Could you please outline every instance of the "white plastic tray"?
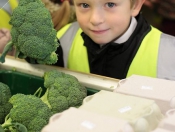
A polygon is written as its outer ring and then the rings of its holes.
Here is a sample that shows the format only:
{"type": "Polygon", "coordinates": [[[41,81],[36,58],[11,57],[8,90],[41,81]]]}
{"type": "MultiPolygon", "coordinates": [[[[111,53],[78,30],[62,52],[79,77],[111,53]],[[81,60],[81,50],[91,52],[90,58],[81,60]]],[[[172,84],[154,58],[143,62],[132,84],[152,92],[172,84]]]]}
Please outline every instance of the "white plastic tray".
{"type": "Polygon", "coordinates": [[[101,76],[93,74],[88,74],[80,72],[78,72],[70,70],[60,67],[47,65],[35,64],[31,64],[22,59],[15,58],[12,56],[6,56],[5,63],[0,63],[0,70],[15,70],[19,72],[20,72],[37,76],[41,77],[43,76],[45,71],[47,71],[55,69],[65,73],[70,74],[74,76],[79,80],[81,84],[87,87],[88,87],[99,90],[103,90],[112,91],[117,87],[119,80],[117,79],[107,77],[103,76],[101,76]]]}

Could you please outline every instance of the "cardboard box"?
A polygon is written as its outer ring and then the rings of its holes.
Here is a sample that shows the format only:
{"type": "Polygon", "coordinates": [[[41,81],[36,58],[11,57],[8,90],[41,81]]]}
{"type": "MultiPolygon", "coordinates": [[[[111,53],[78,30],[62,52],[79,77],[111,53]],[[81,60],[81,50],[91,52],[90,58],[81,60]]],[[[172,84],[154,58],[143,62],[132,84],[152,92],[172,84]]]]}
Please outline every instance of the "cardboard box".
{"type": "Polygon", "coordinates": [[[156,104],[157,103],[161,110],[163,114],[165,114],[167,110],[175,108],[175,81],[173,81],[162,79],[155,78],[143,76],[136,75],[132,75],[132,76],[126,79],[120,81],[117,88],[113,91],[115,92],[124,94],[129,95],[137,96],[139,97],[143,97],[149,99],[155,100],[156,104]]]}
{"type": "Polygon", "coordinates": [[[85,110],[103,115],[105,115],[125,120],[129,122],[132,126],[134,130],[134,132],[148,132],[156,128],[160,122],[162,120],[163,116],[158,106],[155,102],[154,100],[133,96],[126,95],[102,90],[101,91],[94,94],[85,98],[82,105],[78,108],[84,110],[85,110]]]}
{"type": "Polygon", "coordinates": [[[175,109],[170,109],[168,112],[167,110],[166,117],[161,123],[159,127],[163,129],[171,131],[175,131],[175,109]]]}
{"type": "Polygon", "coordinates": [[[48,125],[43,128],[42,132],[109,132],[107,131],[114,132],[134,132],[132,128],[129,124],[129,123],[123,120],[103,115],[102,115],[95,113],[71,107],[71,108],[68,109],[61,113],[56,114],[51,117],[48,125]]]}

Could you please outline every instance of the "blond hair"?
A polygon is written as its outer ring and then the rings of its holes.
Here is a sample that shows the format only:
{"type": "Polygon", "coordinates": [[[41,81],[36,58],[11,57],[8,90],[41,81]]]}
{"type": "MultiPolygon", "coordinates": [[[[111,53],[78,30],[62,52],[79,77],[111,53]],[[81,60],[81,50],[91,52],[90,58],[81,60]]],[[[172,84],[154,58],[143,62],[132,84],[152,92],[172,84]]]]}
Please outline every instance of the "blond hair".
{"type": "Polygon", "coordinates": [[[130,0],[131,2],[131,9],[134,5],[136,0],[130,0]]]}

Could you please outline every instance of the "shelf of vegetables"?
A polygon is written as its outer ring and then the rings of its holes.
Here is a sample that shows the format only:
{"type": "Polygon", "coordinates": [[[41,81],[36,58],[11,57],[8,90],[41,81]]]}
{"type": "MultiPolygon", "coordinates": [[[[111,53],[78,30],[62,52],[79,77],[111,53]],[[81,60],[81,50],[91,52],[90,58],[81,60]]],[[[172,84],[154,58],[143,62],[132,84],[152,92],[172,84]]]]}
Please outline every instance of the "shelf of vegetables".
{"type": "MultiPolygon", "coordinates": [[[[22,120],[25,119],[25,113],[30,113],[30,109],[35,108],[39,110],[31,113],[35,114],[42,114],[46,109],[43,109],[43,112],[40,109],[40,105],[44,107],[43,104],[38,105],[34,105],[34,102],[38,102],[38,96],[42,100],[45,105],[47,104],[50,109],[52,114],[48,115],[47,120],[48,121],[49,117],[60,109],[60,112],[69,107],[75,107],[80,105],[82,101],[86,96],[91,95],[101,90],[113,91],[117,86],[119,80],[101,76],[92,74],[88,74],[69,70],[64,68],[54,66],[37,64],[31,64],[21,59],[15,58],[11,56],[6,56],[6,60],[4,63],[0,63],[0,82],[8,85],[11,91],[12,96],[9,101],[12,105],[11,111],[10,111],[8,116],[6,113],[6,117],[1,117],[0,130],[2,125],[4,130],[8,130],[12,129],[19,130],[23,132],[27,129],[28,130],[34,129],[40,131],[42,127],[46,125],[48,122],[46,122],[41,118],[42,121],[40,122],[41,126],[36,126],[35,124],[32,128],[32,123],[39,124],[34,122],[40,120],[32,118],[30,123],[23,122],[22,120]],[[52,97],[49,101],[49,96],[47,92],[48,91],[50,92],[50,96],[56,94],[52,90],[57,88],[63,85],[65,86],[70,84],[66,80],[64,83],[64,77],[67,77],[67,79],[71,84],[70,85],[73,86],[74,91],[70,90],[60,90],[60,98],[56,99],[51,103],[52,97]],[[52,82],[52,84],[46,80],[54,80],[53,77],[57,78],[57,72],[59,74],[58,77],[62,79],[60,84],[55,81],[52,82]],[[16,118],[16,117],[19,111],[23,111],[21,117],[16,118]],[[62,106],[57,106],[54,102],[58,102],[62,106]],[[27,108],[30,104],[35,106],[27,108]],[[23,110],[26,106],[27,110],[24,111],[23,110]],[[61,94],[66,95],[64,98],[61,94]],[[65,99],[66,96],[66,102],[64,105],[65,99]],[[31,96],[25,96],[27,95],[33,95],[31,96]],[[22,101],[21,98],[25,98],[22,101]],[[11,126],[13,127],[9,127],[9,123],[11,126]],[[15,122],[17,123],[12,123],[12,121],[15,122]],[[34,101],[32,104],[32,100],[34,101]],[[23,130],[20,129],[25,129],[23,130]],[[25,103],[25,107],[24,106],[25,103]]],[[[2,115],[3,110],[2,108],[1,113],[2,115]]],[[[59,78],[58,81],[59,83],[59,78]]]]}

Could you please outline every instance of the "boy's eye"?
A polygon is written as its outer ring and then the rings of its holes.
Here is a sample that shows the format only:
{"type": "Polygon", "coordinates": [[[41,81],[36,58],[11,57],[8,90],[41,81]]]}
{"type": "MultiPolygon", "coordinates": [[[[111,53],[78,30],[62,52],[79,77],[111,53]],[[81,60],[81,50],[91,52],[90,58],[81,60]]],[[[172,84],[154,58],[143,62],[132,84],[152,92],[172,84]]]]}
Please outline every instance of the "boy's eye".
{"type": "Polygon", "coordinates": [[[111,3],[106,3],[106,6],[110,8],[114,7],[115,6],[117,5],[114,3],[109,2],[111,3]]]}
{"type": "Polygon", "coordinates": [[[88,4],[84,3],[83,4],[82,2],[81,7],[86,8],[90,7],[89,6],[88,4]]]}

